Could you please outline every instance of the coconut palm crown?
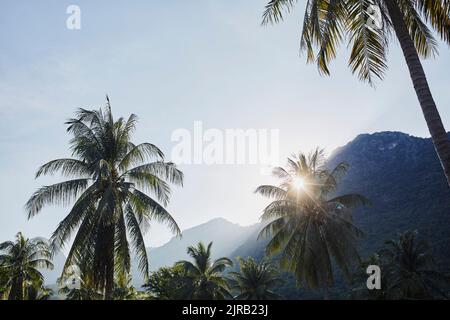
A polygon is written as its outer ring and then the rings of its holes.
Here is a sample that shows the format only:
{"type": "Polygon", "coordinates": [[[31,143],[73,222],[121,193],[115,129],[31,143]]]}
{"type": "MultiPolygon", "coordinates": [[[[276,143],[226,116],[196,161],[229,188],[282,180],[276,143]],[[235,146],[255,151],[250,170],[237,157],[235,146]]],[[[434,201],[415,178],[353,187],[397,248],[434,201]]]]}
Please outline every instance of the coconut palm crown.
{"type": "Polygon", "coordinates": [[[220,300],[232,297],[229,291],[227,280],[222,274],[225,269],[233,265],[232,261],[229,258],[223,257],[216,260],[212,261],[211,256],[211,252],[212,242],[205,246],[201,241],[195,246],[188,247],[187,252],[193,260],[193,262],[184,260],[177,262],[176,265],[182,265],[188,278],[192,279],[193,285],[192,296],[189,298],[196,299],[207,299],[220,300]]]}
{"type": "Polygon", "coordinates": [[[265,261],[262,261],[258,263],[251,257],[246,259],[238,258],[240,264],[240,268],[239,272],[230,272],[229,276],[231,277],[231,287],[239,293],[234,299],[241,300],[273,300],[281,298],[274,290],[277,286],[282,284],[283,282],[280,277],[278,271],[272,264],[265,261]]]}
{"type": "Polygon", "coordinates": [[[39,239],[27,239],[19,232],[16,236],[16,242],[7,241],[0,244],[0,268],[5,279],[4,288],[5,292],[3,294],[8,296],[8,300],[16,300],[33,299],[32,295],[42,289],[42,286],[44,281],[43,276],[38,269],[53,269],[53,265],[51,261],[51,253],[46,241],[39,239]]]}
{"type": "Polygon", "coordinates": [[[273,175],[281,180],[280,186],[264,185],[257,188],[255,192],[267,197],[274,199],[264,210],[261,220],[269,223],[260,231],[260,237],[270,237],[265,252],[270,256],[281,252],[280,263],[282,269],[293,272],[299,285],[305,284],[311,288],[321,287],[326,288],[330,287],[334,281],[332,266],[334,261],[344,274],[349,276],[351,267],[360,260],[357,250],[357,241],[363,234],[361,230],[352,223],[352,209],[358,206],[368,204],[368,200],[360,194],[348,194],[337,196],[333,195],[338,185],[338,179],[346,172],[348,165],[340,162],[331,172],[327,169],[323,150],[317,149],[307,156],[301,153],[288,159],[287,168],[278,167],[273,170],[273,175]]]}

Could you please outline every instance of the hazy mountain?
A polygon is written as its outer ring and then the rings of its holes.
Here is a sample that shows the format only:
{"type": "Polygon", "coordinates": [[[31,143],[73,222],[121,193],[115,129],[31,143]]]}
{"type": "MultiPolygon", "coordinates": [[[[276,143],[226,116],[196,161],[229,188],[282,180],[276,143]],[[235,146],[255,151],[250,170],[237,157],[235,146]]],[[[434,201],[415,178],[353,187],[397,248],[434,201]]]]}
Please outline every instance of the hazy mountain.
{"type": "MultiPolygon", "coordinates": [[[[174,237],[167,243],[160,247],[147,249],[151,272],[163,266],[172,266],[176,261],[189,258],[186,252],[188,246],[197,244],[200,240],[206,244],[213,241],[213,258],[217,258],[223,256],[232,257],[232,252],[252,235],[256,229],[258,225],[248,226],[242,226],[230,222],[221,218],[217,218],[184,231],[181,238],[174,237]]],[[[56,283],[57,279],[61,274],[66,258],[63,253],[59,253],[53,258],[54,270],[40,270],[45,278],[45,285],[52,285],[56,283]]],[[[135,258],[132,267],[133,283],[138,287],[144,283],[143,279],[138,270],[135,258]]]]}
{"type": "MultiPolygon", "coordinates": [[[[257,227],[257,225],[251,226],[242,226],[230,222],[222,218],[217,218],[208,222],[183,231],[181,238],[174,237],[167,243],[160,247],[147,249],[150,265],[150,269],[153,271],[163,266],[172,266],[176,261],[190,258],[186,252],[188,246],[194,245],[201,241],[206,244],[212,241],[213,245],[212,255],[213,259],[224,256],[231,257],[233,252],[239,246],[247,240],[257,227]]],[[[137,268],[137,263],[133,263],[133,283],[138,285],[143,283],[143,279],[137,268]]]]}

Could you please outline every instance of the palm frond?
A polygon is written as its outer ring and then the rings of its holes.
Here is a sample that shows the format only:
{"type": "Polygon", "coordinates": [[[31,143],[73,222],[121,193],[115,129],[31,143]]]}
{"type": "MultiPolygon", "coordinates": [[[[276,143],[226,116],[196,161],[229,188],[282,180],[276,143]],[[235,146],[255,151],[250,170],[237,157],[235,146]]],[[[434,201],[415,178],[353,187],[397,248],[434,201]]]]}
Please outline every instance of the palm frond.
{"type": "Polygon", "coordinates": [[[84,178],[78,179],[70,180],[52,185],[42,187],[35,192],[28,201],[25,207],[27,211],[29,218],[37,214],[42,208],[44,206],[48,204],[67,205],[74,199],[82,192],[86,189],[90,180],[91,179],[84,178]]]}
{"type": "Polygon", "coordinates": [[[360,80],[368,82],[370,85],[374,85],[374,77],[382,80],[387,69],[386,47],[388,43],[387,36],[382,28],[372,28],[367,22],[369,18],[369,6],[373,4],[368,0],[362,0],[360,1],[353,1],[349,8],[348,27],[351,33],[350,44],[352,46],[349,64],[353,73],[357,73],[360,80]]]}
{"type": "Polygon", "coordinates": [[[262,25],[277,23],[283,19],[283,12],[290,12],[294,5],[298,1],[294,0],[271,0],[266,6],[262,18],[262,25]]]}

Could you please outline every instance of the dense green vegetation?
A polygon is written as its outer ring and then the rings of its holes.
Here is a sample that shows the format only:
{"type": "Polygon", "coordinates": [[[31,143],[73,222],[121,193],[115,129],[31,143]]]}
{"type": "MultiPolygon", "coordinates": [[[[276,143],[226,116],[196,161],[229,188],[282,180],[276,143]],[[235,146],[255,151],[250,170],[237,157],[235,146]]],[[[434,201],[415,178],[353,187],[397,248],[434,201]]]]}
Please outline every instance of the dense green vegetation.
{"type": "Polygon", "coordinates": [[[368,274],[364,272],[369,265],[378,265],[383,271],[383,286],[381,290],[368,290],[367,287],[361,286],[354,288],[352,293],[352,297],[359,298],[382,299],[437,299],[448,298],[450,281],[450,277],[439,271],[437,268],[428,243],[417,238],[417,233],[412,231],[407,231],[399,236],[399,240],[390,240],[385,242],[385,247],[375,254],[362,264],[360,271],[355,273],[353,282],[361,284],[368,274]]]}
{"type": "Polygon", "coordinates": [[[282,298],[273,290],[283,282],[276,267],[272,263],[265,261],[256,262],[251,256],[246,259],[238,258],[240,266],[239,272],[232,272],[228,275],[232,278],[230,280],[232,290],[238,293],[235,299],[240,300],[274,300],[282,298]]]}
{"type": "Polygon", "coordinates": [[[150,297],[154,299],[167,300],[185,300],[189,298],[193,289],[193,285],[190,277],[187,277],[186,272],[182,265],[179,264],[172,267],[163,267],[154,272],[150,275],[148,283],[144,286],[150,297]]]}
{"type": "Polygon", "coordinates": [[[35,239],[31,240],[26,238],[20,233],[18,233],[15,242],[7,241],[0,244],[0,278],[0,296],[6,297],[10,300],[36,300],[48,298],[51,293],[49,290],[43,287],[44,279],[38,268],[52,268],[51,258],[51,254],[47,243],[42,240],[35,239]]]}

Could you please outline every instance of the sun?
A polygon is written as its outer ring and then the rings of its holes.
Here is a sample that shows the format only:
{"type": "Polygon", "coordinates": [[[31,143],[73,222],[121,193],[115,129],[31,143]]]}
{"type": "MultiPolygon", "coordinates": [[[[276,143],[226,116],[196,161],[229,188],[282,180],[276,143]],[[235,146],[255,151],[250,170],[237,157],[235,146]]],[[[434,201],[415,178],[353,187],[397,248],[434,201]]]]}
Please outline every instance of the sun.
{"type": "Polygon", "coordinates": [[[304,189],[305,185],[305,182],[303,178],[299,177],[294,177],[293,181],[292,182],[293,187],[298,190],[304,189]]]}

